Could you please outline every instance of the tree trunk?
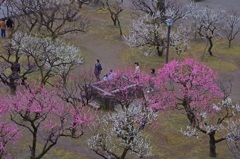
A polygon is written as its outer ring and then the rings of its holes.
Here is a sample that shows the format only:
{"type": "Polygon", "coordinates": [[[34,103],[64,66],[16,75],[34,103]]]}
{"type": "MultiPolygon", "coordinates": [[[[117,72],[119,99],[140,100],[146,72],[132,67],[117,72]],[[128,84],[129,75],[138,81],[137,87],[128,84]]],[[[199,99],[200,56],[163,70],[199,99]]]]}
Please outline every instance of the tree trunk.
{"type": "Polygon", "coordinates": [[[121,37],[123,33],[122,32],[121,24],[117,16],[117,20],[120,33],[120,35],[121,37]]]}
{"type": "Polygon", "coordinates": [[[19,76],[20,72],[20,66],[18,62],[14,62],[14,64],[13,62],[11,66],[10,70],[11,68],[11,73],[8,78],[9,78],[9,84],[8,84],[10,88],[10,92],[13,96],[14,95],[16,94],[17,84],[17,80],[21,79],[20,78],[20,74],[19,76]]]}
{"type": "Polygon", "coordinates": [[[210,148],[210,152],[209,156],[212,157],[216,157],[217,156],[216,151],[216,146],[215,135],[215,131],[209,134],[210,140],[209,139],[210,148]]]}
{"type": "Polygon", "coordinates": [[[128,150],[129,149],[125,148],[120,158],[121,159],[125,159],[125,158],[127,154],[128,150]]]}
{"type": "Polygon", "coordinates": [[[111,18],[115,27],[117,24],[117,20],[115,19],[117,19],[115,14],[111,13],[111,18]]]}
{"type": "Polygon", "coordinates": [[[188,103],[186,99],[184,99],[183,103],[183,107],[184,107],[186,114],[187,112],[187,117],[190,122],[192,127],[196,127],[196,120],[194,112],[191,110],[192,109],[188,107],[188,103]]]}
{"type": "Polygon", "coordinates": [[[31,152],[31,156],[30,159],[35,159],[36,154],[36,150],[37,136],[37,131],[34,130],[33,134],[31,135],[33,135],[32,146],[30,148],[31,152]]]}
{"type": "Polygon", "coordinates": [[[161,48],[158,46],[156,47],[157,53],[157,55],[160,57],[162,57],[163,53],[163,49],[159,49],[161,48]]]}
{"type": "Polygon", "coordinates": [[[11,95],[15,95],[16,94],[17,86],[17,81],[19,78],[19,74],[15,72],[13,72],[9,77],[9,81],[10,93],[11,95]]]}
{"type": "Polygon", "coordinates": [[[210,45],[208,49],[208,52],[210,56],[213,56],[212,50],[211,52],[213,46],[212,37],[207,37],[208,40],[210,45]]]}
{"type": "Polygon", "coordinates": [[[94,5],[97,5],[100,1],[101,0],[94,0],[94,5]]]}
{"type": "Polygon", "coordinates": [[[157,10],[162,11],[160,12],[165,13],[165,0],[158,0],[156,6],[157,10]]]}
{"type": "Polygon", "coordinates": [[[81,9],[83,4],[83,2],[79,1],[78,0],[78,5],[79,9],[81,9]]]}
{"type": "Polygon", "coordinates": [[[228,40],[228,46],[230,49],[231,45],[232,40],[228,40]]]}
{"type": "Polygon", "coordinates": [[[17,88],[14,82],[10,82],[10,94],[12,95],[16,95],[16,90],[17,88]]]}
{"type": "Polygon", "coordinates": [[[190,122],[192,127],[196,127],[197,122],[196,124],[196,118],[194,113],[187,105],[185,106],[184,107],[187,114],[187,117],[190,122]]]}
{"type": "Polygon", "coordinates": [[[76,122],[73,122],[73,127],[71,132],[71,136],[72,138],[76,137],[76,128],[75,128],[77,124],[76,122]]]}
{"type": "Polygon", "coordinates": [[[0,152],[0,159],[2,159],[4,152],[2,149],[0,152]]]}
{"type": "Polygon", "coordinates": [[[67,77],[66,76],[62,76],[63,87],[66,88],[67,84],[67,77]]]}

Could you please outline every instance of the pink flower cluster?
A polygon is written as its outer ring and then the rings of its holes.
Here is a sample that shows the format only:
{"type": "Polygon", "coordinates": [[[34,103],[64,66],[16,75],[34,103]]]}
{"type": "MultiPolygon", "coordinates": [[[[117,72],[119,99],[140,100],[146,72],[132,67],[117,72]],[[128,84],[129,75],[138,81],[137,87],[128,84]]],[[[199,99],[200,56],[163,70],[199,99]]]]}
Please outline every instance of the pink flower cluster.
{"type": "Polygon", "coordinates": [[[155,84],[160,91],[162,96],[162,101],[166,101],[160,104],[159,107],[163,107],[161,104],[167,104],[169,107],[177,105],[179,103],[186,102],[186,104],[192,108],[204,110],[209,112],[213,111],[213,104],[214,99],[222,98],[224,94],[222,92],[219,88],[216,82],[218,77],[217,73],[205,65],[193,59],[188,58],[181,62],[177,61],[172,61],[164,66],[163,68],[158,70],[158,76],[155,81],[155,84]]]}

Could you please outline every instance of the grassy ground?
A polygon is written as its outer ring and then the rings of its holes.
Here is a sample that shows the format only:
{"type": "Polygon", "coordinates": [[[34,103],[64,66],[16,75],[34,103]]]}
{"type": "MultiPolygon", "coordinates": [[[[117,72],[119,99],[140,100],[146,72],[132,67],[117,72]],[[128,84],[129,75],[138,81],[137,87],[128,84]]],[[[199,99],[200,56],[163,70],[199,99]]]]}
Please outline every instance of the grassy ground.
{"type": "MultiPolygon", "coordinates": [[[[81,48],[85,62],[85,68],[91,68],[94,64],[95,59],[99,58],[103,64],[104,73],[108,72],[110,68],[115,68],[122,67],[122,65],[128,65],[133,66],[133,63],[137,61],[140,63],[142,69],[147,71],[151,68],[159,68],[163,66],[165,62],[165,56],[161,57],[157,57],[154,53],[150,56],[146,57],[140,53],[138,49],[130,49],[122,40],[116,27],[112,26],[110,16],[106,10],[100,10],[92,9],[88,10],[83,10],[86,15],[90,17],[92,23],[87,34],[82,35],[76,34],[78,35],[65,36],[66,41],[81,48]]],[[[151,127],[147,128],[146,133],[149,137],[151,141],[153,149],[153,156],[148,159],[208,159],[208,145],[208,137],[204,136],[198,139],[194,138],[186,138],[181,134],[180,130],[185,127],[188,122],[185,115],[177,112],[161,112],[158,118],[159,123],[157,127],[151,127]]],[[[214,57],[209,57],[206,52],[203,60],[202,58],[206,43],[202,41],[194,40],[191,49],[180,55],[175,55],[174,50],[170,50],[170,59],[176,59],[180,60],[187,57],[192,57],[201,60],[212,68],[219,71],[230,71],[237,70],[240,62],[240,46],[235,44],[231,49],[227,48],[226,40],[216,40],[213,50],[214,57]]],[[[44,159],[95,159],[99,158],[87,148],[85,138],[78,140],[61,139],[57,146],[51,149],[44,159]]],[[[23,139],[15,145],[11,152],[15,152],[17,158],[26,159],[28,155],[28,146],[29,142],[28,135],[25,134],[23,139]]],[[[229,159],[233,158],[230,154],[225,142],[217,144],[218,159],[229,159]]],[[[131,16],[132,16],[130,12],[124,11],[120,16],[124,33],[126,33],[128,28],[131,16]]],[[[135,158],[131,156],[130,158],[135,158]]]]}
{"type": "MultiPolygon", "coordinates": [[[[147,131],[151,138],[151,142],[153,146],[153,155],[154,153],[153,159],[210,159],[209,155],[208,157],[209,151],[208,136],[204,135],[197,139],[196,137],[184,137],[181,132],[180,133],[181,128],[185,129],[188,122],[184,114],[180,114],[176,112],[171,111],[169,112],[164,112],[160,113],[158,119],[159,125],[153,132],[151,127],[147,131]]],[[[217,151],[218,159],[231,159],[232,157],[230,154],[225,142],[217,144],[217,151]]]]}
{"type": "MultiPolygon", "coordinates": [[[[206,41],[200,40],[202,41],[196,40],[194,40],[191,44],[191,48],[190,48],[185,52],[181,53],[180,55],[176,54],[174,50],[170,48],[170,52],[169,59],[172,60],[181,60],[188,57],[198,59],[196,60],[201,61],[213,69],[217,71],[233,71],[238,70],[238,69],[240,62],[240,45],[234,45],[230,48],[227,47],[227,41],[223,40],[218,40],[214,41],[214,46],[212,50],[214,55],[215,56],[209,56],[206,50],[206,41]]],[[[140,50],[136,48],[132,49],[126,48],[123,53],[121,57],[124,62],[129,65],[137,61],[140,63],[145,70],[150,70],[150,68],[161,68],[165,63],[165,55],[162,56],[164,57],[159,57],[155,54],[154,53],[148,56],[143,55],[140,51],[140,50]]]]}

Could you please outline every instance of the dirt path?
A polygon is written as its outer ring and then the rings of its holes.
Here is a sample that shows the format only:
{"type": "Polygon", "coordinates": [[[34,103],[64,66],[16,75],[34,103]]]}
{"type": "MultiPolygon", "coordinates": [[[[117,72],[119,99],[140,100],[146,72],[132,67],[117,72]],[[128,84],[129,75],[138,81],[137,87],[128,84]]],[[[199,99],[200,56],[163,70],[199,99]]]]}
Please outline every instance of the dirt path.
{"type": "MultiPolygon", "coordinates": [[[[122,67],[122,62],[120,56],[124,49],[128,47],[124,42],[122,38],[119,34],[119,31],[117,27],[114,27],[110,18],[108,11],[100,11],[95,8],[87,8],[88,10],[86,16],[91,17],[91,24],[87,32],[87,33],[79,35],[65,37],[70,43],[74,45],[79,47],[83,52],[84,56],[84,67],[88,69],[91,68],[93,70],[96,59],[99,59],[102,65],[103,69],[101,76],[102,76],[106,73],[109,73],[109,69],[114,69],[122,67]]],[[[129,19],[126,20],[129,21],[129,19]]]]}
{"type": "Polygon", "coordinates": [[[109,69],[115,69],[121,66],[120,54],[126,46],[123,41],[118,41],[106,40],[100,33],[99,35],[95,34],[86,34],[78,38],[77,38],[73,40],[83,51],[85,50],[87,54],[84,60],[85,61],[86,61],[84,66],[87,68],[93,68],[95,63],[95,59],[100,59],[103,69],[103,73],[105,73],[109,72],[109,69]]]}

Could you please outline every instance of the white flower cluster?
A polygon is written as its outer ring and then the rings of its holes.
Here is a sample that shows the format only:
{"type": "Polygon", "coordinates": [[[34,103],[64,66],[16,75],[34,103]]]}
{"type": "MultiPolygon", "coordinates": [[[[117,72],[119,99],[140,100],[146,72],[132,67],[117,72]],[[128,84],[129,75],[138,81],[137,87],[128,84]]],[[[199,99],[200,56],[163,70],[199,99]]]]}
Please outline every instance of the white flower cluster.
{"type": "Polygon", "coordinates": [[[184,136],[189,137],[196,136],[198,139],[197,129],[195,128],[190,127],[192,126],[188,126],[187,125],[186,130],[181,129],[181,133],[182,132],[184,136]]]}
{"type": "Polygon", "coordinates": [[[221,107],[220,107],[215,104],[214,103],[213,108],[214,110],[218,112],[221,111],[221,107]]]}
{"type": "Polygon", "coordinates": [[[227,98],[220,103],[222,104],[218,103],[225,109],[227,109],[231,110],[232,115],[235,116],[240,112],[240,108],[239,104],[233,104],[232,100],[230,99],[232,98],[227,97],[229,98],[227,98]]]}
{"type": "Polygon", "coordinates": [[[240,119],[236,119],[238,120],[228,120],[227,123],[227,128],[226,126],[227,132],[228,132],[226,137],[228,146],[235,158],[238,159],[240,158],[240,119]]]}
{"type": "Polygon", "coordinates": [[[72,68],[72,65],[78,65],[83,63],[83,60],[80,54],[80,50],[76,47],[69,45],[65,44],[63,41],[59,40],[54,41],[50,38],[41,38],[25,34],[17,33],[18,34],[14,34],[13,38],[11,41],[11,47],[14,51],[16,53],[23,55],[32,57],[33,60],[39,64],[37,65],[42,65],[41,67],[56,69],[56,72],[62,73],[71,66],[72,68]]]}
{"type": "Polygon", "coordinates": [[[204,127],[206,131],[206,134],[208,134],[214,131],[220,131],[222,128],[222,124],[212,125],[201,124],[203,125],[200,127],[204,127]]]}
{"type": "Polygon", "coordinates": [[[206,111],[202,111],[200,114],[201,117],[205,119],[207,119],[207,112],[206,111]]]}
{"type": "MultiPolygon", "coordinates": [[[[186,130],[181,130],[181,131],[184,135],[189,137],[192,136],[198,136],[196,132],[204,132],[205,134],[209,134],[222,131],[225,129],[231,130],[229,134],[227,136],[228,140],[236,137],[237,136],[232,134],[236,134],[237,130],[236,131],[237,123],[232,121],[238,117],[240,110],[240,108],[238,104],[233,104],[231,98],[227,98],[216,104],[213,104],[212,109],[207,111],[208,110],[203,110],[198,112],[195,117],[196,117],[195,123],[196,122],[194,127],[190,126],[187,126],[186,130]],[[228,121],[225,120],[229,119],[228,120],[228,121]]],[[[238,122],[240,123],[240,119],[238,122]]],[[[240,126],[238,126],[239,130],[240,126]]]]}
{"type": "Polygon", "coordinates": [[[136,20],[133,20],[132,23],[132,29],[129,35],[125,35],[124,38],[127,44],[131,47],[136,47],[148,44],[151,45],[153,45],[159,41],[156,40],[160,40],[165,38],[166,36],[166,29],[164,25],[160,23],[154,22],[158,18],[153,16],[147,15],[144,16],[136,20]]]}
{"type": "Polygon", "coordinates": [[[192,30],[190,26],[188,26],[180,24],[180,25],[177,26],[176,30],[173,30],[171,34],[171,35],[170,39],[171,37],[170,45],[174,47],[176,50],[177,54],[179,54],[186,51],[189,46],[191,38],[193,37],[191,36],[192,30]]]}
{"type": "MultiPolygon", "coordinates": [[[[167,28],[165,24],[160,20],[157,14],[152,16],[150,15],[146,15],[136,20],[132,20],[132,28],[129,35],[125,35],[124,38],[126,43],[131,47],[138,47],[142,48],[144,55],[147,56],[151,54],[154,50],[154,48],[159,47],[165,47],[164,41],[165,43],[167,36],[167,28]],[[148,48],[147,51],[142,47],[148,48]]],[[[191,30],[188,26],[179,25],[175,28],[177,29],[172,29],[172,30],[170,38],[170,46],[174,47],[178,53],[184,52],[187,48],[190,42],[191,36],[191,30]]]]}
{"type": "Polygon", "coordinates": [[[143,135],[141,131],[142,131],[145,125],[151,123],[153,119],[157,115],[151,110],[143,110],[141,107],[133,106],[124,111],[119,111],[116,113],[111,113],[107,115],[100,119],[99,123],[97,125],[103,130],[97,130],[99,132],[91,138],[88,141],[89,146],[96,151],[99,151],[105,149],[104,155],[112,158],[112,154],[108,152],[118,151],[122,148],[127,148],[130,152],[135,154],[140,157],[147,156],[151,155],[151,147],[149,146],[149,142],[145,135],[143,135]]]}
{"type": "Polygon", "coordinates": [[[219,26],[221,26],[221,19],[222,11],[220,10],[214,10],[210,8],[206,7],[200,7],[199,5],[195,4],[191,4],[187,6],[190,12],[189,17],[193,19],[198,30],[200,32],[205,36],[206,35],[210,37],[212,36],[216,36],[220,35],[221,29],[220,31],[219,26]]]}
{"type": "Polygon", "coordinates": [[[228,120],[227,123],[227,128],[226,128],[228,131],[229,132],[226,137],[227,139],[228,140],[232,142],[237,141],[239,141],[240,144],[240,119],[236,120],[228,120]]]}
{"type": "Polygon", "coordinates": [[[221,104],[224,106],[227,106],[232,105],[232,101],[231,98],[227,97],[229,98],[226,98],[224,101],[223,99],[221,104]]]}

